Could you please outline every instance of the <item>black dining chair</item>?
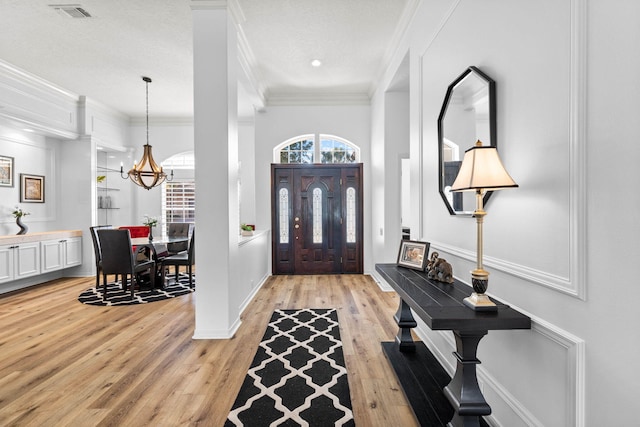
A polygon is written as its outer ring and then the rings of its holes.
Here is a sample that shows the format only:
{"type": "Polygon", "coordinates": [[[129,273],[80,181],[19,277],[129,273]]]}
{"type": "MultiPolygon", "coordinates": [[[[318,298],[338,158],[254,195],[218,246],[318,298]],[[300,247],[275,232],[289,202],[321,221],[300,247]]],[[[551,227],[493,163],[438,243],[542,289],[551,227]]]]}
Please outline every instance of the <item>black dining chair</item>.
{"type": "MultiPolygon", "coordinates": [[[[97,229],[110,229],[113,227],[110,225],[102,225],[100,226],[94,226],[90,227],[90,232],[92,240],[94,251],[96,271],[96,290],[100,284],[100,276],[102,273],[102,260],[100,247],[97,235],[97,229]]],[[[106,283],[106,274],[104,279],[106,283]]],[[[117,275],[116,278],[117,281],[117,275]]]]}
{"type": "Polygon", "coordinates": [[[167,243],[167,250],[170,256],[178,253],[186,251],[188,248],[188,240],[193,232],[194,227],[194,223],[183,223],[173,222],[167,224],[167,238],[184,237],[188,239],[183,242],[167,243]]]}
{"type": "Polygon", "coordinates": [[[178,280],[180,266],[186,266],[189,277],[189,286],[193,289],[193,267],[195,260],[195,230],[192,230],[190,238],[188,242],[188,247],[186,251],[166,257],[162,261],[162,270],[169,266],[175,266],[175,280],[178,280]]]}
{"type": "MultiPolygon", "coordinates": [[[[156,265],[155,261],[152,259],[136,262],[135,254],[132,249],[131,239],[129,230],[111,229],[98,229],[97,232],[102,258],[102,270],[104,275],[113,274],[121,274],[123,290],[127,291],[127,276],[129,276],[130,289],[132,298],[134,295],[134,290],[137,283],[138,273],[147,272],[148,270],[152,288],[155,287],[156,265]]],[[[105,279],[104,288],[104,298],[107,299],[107,284],[105,279]]]]}

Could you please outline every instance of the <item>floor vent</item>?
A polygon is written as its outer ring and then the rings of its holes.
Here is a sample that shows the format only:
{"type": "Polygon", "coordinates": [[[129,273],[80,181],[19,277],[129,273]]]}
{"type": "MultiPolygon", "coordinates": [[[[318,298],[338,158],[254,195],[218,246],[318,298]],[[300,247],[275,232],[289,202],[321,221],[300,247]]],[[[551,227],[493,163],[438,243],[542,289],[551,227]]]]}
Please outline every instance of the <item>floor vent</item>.
{"type": "Polygon", "coordinates": [[[89,12],[88,12],[77,4],[54,4],[48,6],[52,8],[62,15],[69,18],[90,18],[91,16],[89,12]]]}

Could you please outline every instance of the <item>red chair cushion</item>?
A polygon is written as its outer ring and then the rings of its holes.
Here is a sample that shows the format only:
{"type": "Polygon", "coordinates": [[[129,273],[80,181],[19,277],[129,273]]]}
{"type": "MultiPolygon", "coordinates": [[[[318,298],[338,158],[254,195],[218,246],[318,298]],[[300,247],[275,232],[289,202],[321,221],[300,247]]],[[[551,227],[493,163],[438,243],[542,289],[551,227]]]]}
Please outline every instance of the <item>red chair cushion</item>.
{"type": "MultiPolygon", "coordinates": [[[[143,226],[145,225],[141,226],[120,226],[119,229],[124,229],[129,230],[131,238],[135,238],[148,237],[149,235],[149,226],[143,226]]],[[[135,254],[137,252],[137,248],[134,244],[134,246],[132,246],[132,250],[135,254]]]]}
{"type": "Polygon", "coordinates": [[[131,238],[149,237],[149,226],[122,226],[118,228],[121,229],[128,229],[130,232],[131,238]]]}

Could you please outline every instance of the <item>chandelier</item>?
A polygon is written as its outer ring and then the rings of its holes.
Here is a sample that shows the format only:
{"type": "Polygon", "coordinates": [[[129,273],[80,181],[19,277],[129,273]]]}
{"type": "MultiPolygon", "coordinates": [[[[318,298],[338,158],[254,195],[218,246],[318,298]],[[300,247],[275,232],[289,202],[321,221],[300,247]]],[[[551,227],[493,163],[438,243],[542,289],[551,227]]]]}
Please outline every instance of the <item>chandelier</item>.
{"type": "Polygon", "coordinates": [[[149,121],[148,84],[153,81],[148,77],[141,77],[146,84],[146,143],[144,147],[143,155],[139,163],[134,163],[133,168],[128,171],[125,176],[122,164],[121,166],[121,177],[124,179],[130,178],[135,184],[148,190],[159,185],[165,181],[173,181],[173,170],[168,178],[162,167],[157,165],[152,156],[152,147],[149,143],[149,121]]]}

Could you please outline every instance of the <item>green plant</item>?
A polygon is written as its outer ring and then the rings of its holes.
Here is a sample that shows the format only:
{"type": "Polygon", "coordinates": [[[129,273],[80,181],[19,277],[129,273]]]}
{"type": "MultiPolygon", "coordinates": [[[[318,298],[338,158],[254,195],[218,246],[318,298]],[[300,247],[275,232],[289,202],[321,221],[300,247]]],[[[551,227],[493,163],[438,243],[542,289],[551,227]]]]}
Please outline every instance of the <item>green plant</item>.
{"type": "Polygon", "coordinates": [[[241,229],[245,231],[254,231],[253,226],[242,223],[240,226],[241,229]]]}
{"type": "Polygon", "coordinates": [[[19,218],[30,214],[31,213],[21,210],[23,209],[15,205],[15,208],[12,214],[15,218],[19,218]]]}

